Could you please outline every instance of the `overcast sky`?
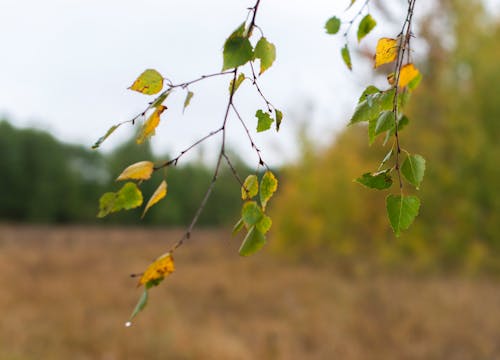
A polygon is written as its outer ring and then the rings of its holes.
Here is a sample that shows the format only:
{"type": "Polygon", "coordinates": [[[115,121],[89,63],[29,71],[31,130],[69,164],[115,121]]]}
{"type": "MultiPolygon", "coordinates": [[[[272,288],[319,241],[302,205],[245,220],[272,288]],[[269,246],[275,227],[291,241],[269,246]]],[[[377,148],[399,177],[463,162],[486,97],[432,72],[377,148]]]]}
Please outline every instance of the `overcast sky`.
{"type": "MultiPolygon", "coordinates": [[[[243,0],[181,1],[157,0],[1,0],[0,15],[0,41],[3,51],[0,57],[0,116],[5,115],[17,126],[35,125],[48,130],[61,139],[90,146],[113,124],[130,118],[144,108],[150,98],[126,89],[138,75],[147,68],[154,68],[175,83],[183,82],[205,74],[220,71],[222,64],[221,50],[225,39],[246,17],[248,8],[254,1],[243,0]]],[[[355,73],[349,73],[341,62],[339,50],[343,44],[341,36],[333,37],[324,33],[323,25],[328,17],[342,13],[349,1],[317,0],[263,0],[257,20],[265,35],[277,48],[277,61],[262,77],[260,83],[265,94],[276,107],[283,110],[285,117],[280,133],[270,132],[255,135],[255,140],[263,149],[265,158],[274,165],[297,155],[295,136],[299,116],[309,101],[314,105],[314,111],[307,120],[315,140],[323,144],[330,142],[334,133],[345,125],[361,89],[367,85],[370,64],[355,63],[355,73]]],[[[227,98],[228,77],[208,80],[190,88],[195,94],[190,106],[182,116],[183,92],[171,97],[153,142],[155,150],[175,154],[211,130],[220,126],[227,98]]],[[[235,101],[250,127],[255,128],[254,111],[265,106],[248,82],[238,93],[235,101]]],[[[241,154],[249,153],[248,143],[237,121],[230,121],[229,144],[241,154]]],[[[379,36],[392,36],[390,27],[379,27],[363,41],[366,48],[372,51],[379,36]]],[[[107,151],[131,135],[131,129],[121,129],[101,147],[107,151]]],[[[216,151],[217,139],[203,147],[207,156],[216,151]]]]}

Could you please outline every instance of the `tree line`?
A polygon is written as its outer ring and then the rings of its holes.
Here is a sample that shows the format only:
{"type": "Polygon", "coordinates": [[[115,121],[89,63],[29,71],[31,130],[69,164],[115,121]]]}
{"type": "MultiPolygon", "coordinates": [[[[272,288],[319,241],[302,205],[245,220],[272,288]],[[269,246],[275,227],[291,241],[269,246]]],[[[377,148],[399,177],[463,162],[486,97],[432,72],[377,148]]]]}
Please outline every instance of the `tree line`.
{"type": "MultiPolygon", "coordinates": [[[[207,186],[210,182],[212,174],[210,167],[201,161],[192,161],[169,169],[168,182],[170,191],[165,201],[151,210],[141,222],[139,210],[115,214],[105,219],[97,219],[98,201],[103,192],[119,188],[114,180],[123,169],[123,163],[152,159],[157,161],[168,159],[168,155],[155,157],[148,143],[138,146],[132,141],[124,143],[107,155],[79,145],[63,143],[48,133],[37,129],[20,129],[12,126],[5,118],[0,123],[0,167],[2,171],[0,178],[0,187],[3,191],[0,203],[0,222],[25,222],[61,224],[68,223],[131,224],[142,224],[184,226],[194,214],[207,186]]],[[[234,196],[239,196],[240,186],[231,175],[229,169],[223,168],[212,198],[200,220],[200,225],[211,226],[228,225],[235,221],[235,216],[239,211],[240,204],[234,201],[234,196]]],[[[155,191],[154,182],[143,184],[145,194],[151,195],[155,191]]],[[[235,161],[236,166],[243,172],[248,171],[242,161],[235,161]]]]}

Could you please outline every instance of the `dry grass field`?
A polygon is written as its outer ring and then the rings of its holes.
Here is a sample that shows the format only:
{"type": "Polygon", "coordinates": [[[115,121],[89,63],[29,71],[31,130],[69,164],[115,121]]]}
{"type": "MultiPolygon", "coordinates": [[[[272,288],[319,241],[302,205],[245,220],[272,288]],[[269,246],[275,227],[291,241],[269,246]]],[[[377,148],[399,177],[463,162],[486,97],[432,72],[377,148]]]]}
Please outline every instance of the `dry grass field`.
{"type": "Polygon", "coordinates": [[[421,277],[386,275],[341,275],[334,267],[297,265],[278,260],[265,253],[247,259],[237,256],[238,243],[230,238],[227,231],[196,231],[193,239],[176,253],[176,272],[151,293],[149,305],[129,329],[124,325],[140,293],[129,273],[139,271],[177,239],[181,232],[169,230],[29,227],[2,225],[0,231],[0,360],[43,359],[341,359],[500,359],[500,283],[486,279],[465,279],[457,277],[421,277]]]}

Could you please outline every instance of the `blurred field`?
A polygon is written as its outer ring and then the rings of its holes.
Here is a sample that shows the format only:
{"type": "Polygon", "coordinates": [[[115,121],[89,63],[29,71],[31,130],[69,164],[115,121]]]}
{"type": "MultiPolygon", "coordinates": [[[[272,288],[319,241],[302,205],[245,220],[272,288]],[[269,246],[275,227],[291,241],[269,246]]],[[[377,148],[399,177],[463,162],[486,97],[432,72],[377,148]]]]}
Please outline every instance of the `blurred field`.
{"type": "Polygon", "coordinates": [[[152,290],[149,305],[129,329],[124,324],[140,293],[128,273],[141,271],[179,236],[179,231],[127,229],[24,227],[2,225],[0,229],[0,359],[338,359],[500,359],[500,284],[492,280],[436,277],[429,278],[387,275],[342,275],[332,267],[315,267],[286,263],[265,254],[242,260],[237,254],[237,242],[229,238],[227,231],[197,231],[193,239],[176,253],[177,271],[158,288],[152,290]]]}

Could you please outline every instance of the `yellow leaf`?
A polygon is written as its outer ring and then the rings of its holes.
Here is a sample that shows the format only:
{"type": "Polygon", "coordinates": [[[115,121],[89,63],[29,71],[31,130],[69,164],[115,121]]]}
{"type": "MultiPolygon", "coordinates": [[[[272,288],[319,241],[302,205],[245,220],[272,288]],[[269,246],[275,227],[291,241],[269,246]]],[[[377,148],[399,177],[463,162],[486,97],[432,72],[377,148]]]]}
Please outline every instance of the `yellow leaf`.
{"type": "Polygon", "coordinates": [[[144,285],[148,286],[148,283],[154,286],[164,279],[164,277],[170,274],[175,270],[174,261],[170,251],[158,257],[153,263],[151,263],[143,274],[139,281],[138,286],[144,285]]]}
{"type": "Polygon", "coordinates": [[[144,216],[149,209],[150,208],[157,203],[167,195],[167,184],[165,180],[163,180],[151,197],[146,205],[146,206],[142,215],[143,218],[144,216]]]}
{"type": "Polygon", "coordinates": [[[392,62],[396,59],[398,50],[397,41],[396,39],[388,38],[380,38],[377,44],[375,58],[375,68],[388,63],[392,62]]]}
{"type": "Polygon", "coordinates": [[[399,81],[399,85],[400,87],[404,87],[408,85],[411,81],[419,75],[419,71],[418,70],[413,64],[414,63],[410,63],[403,66],[400,71],[399,81]]]}
{"type": "Polygon", "coordinates": [[[153,69],[147,69],[141,74],[129,88],[129,89],[148,95],[152,95],[157,93],[161,91],[163,87],[163,78],[161,74],[157,71],[153,69]]]}
{"type": "Polygon", "coordinates": [[[153,162],[149,161],[142,161],[133,164],[129,166],[118,176],[117,181],[130,179],[139,180],[148,180],[151,176],[154,166],[153,162]]]}
{"type": "Polygon", "coordinates": [[[151,115],[146,121],[143,126],[140,134],[136,140],[137,144],[141,144],[148,138],[155,134],[155,128],[159,125],[160,119],[160,114],[168,107],[161,105],[157,107],[151,115]]]}

